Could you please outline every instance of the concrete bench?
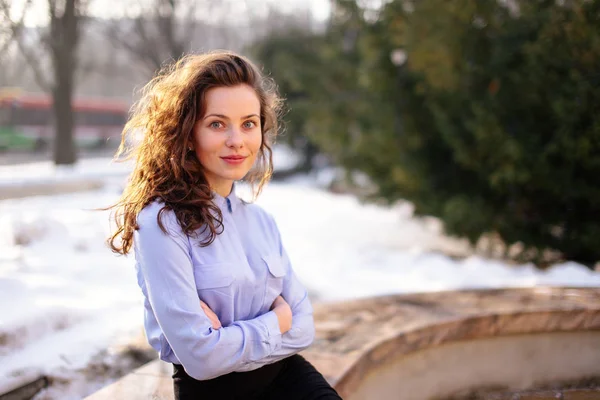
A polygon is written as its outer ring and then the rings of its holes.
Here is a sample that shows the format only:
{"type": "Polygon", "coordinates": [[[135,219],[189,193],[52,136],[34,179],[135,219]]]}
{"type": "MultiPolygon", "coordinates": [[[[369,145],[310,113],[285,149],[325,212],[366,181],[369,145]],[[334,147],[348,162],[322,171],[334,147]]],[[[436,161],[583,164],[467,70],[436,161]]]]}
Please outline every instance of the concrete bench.
{"type": "MultiPolygon", "coordinates": [[[[472,290],[386,296],[335,303],[315,304],[315,319],[317,338],[312,346],[302,354],[318,368],[345,400],[374,399],[409,399],[458,398],[492,390],[514,391],[565,385],[582,380],[600,378],[600,288],[554,288],[540,287],[526,289],[472,290]]],[[[90,396],[88,400],[140,399],[173,400],[172,365],[160,361],[154,361],[134,371],[115,383],[90,396]]]]}

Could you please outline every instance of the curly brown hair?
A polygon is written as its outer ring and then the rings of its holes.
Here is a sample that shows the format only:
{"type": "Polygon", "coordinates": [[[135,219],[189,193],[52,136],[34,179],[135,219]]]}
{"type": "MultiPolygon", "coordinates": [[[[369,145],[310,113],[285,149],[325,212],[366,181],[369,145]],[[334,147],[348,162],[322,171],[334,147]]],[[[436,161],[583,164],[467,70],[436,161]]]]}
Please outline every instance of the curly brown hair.
{"type": "Polygon", "coordinates": [[[278,132],[278,119],[281,108],[281,100],[271,79],[262,75],[256,66],[246,58],[231,52],[220,51],[203,54],[187,55],[174,64],[165,68],[142,89],[142,97],[132,108],[130,117],[123,130],[122,139],[114,159],[135,159],[135,166],[127,185],[118,202],[110,207],[117,228],[106,241],[115,253],[126,254],[132,249],[134,231],[138,229],[137,216],[144,207],[155,200],[160,200],[164,205],[158,215],[158,224],[163,232],[168,233],[161,221],[161,214],[166,210],[172,210],[184,232],[192,237],[202,233],[201,247],[209,245],[223,229],[223,215],[213,201],[213,194],[203,171],[203,167],[194,153],[187,150],[193,142],[193,127],[206,111],[205,96],[207,90],[216,87],[228,87],[246,84],[254,89],[260,102],[260,119],[262,130],[262,143],[254,166],[244,179],[251,184],[254,200],[259,195],[265,183],[270,179],[272,172],[272,151],[270,146],[278,132]],[[133,138],[140,133],[144,135],[138,144],[133,138]]]}

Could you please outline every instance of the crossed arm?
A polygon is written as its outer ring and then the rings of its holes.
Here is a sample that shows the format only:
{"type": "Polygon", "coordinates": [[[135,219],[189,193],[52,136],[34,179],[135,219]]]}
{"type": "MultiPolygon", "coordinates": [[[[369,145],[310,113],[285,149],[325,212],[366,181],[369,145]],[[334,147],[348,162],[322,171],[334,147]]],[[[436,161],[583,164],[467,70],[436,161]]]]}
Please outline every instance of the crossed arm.
{"type": "MultiPolygon", "coordinates": [[[[288,332],[292,326],[292,311],[289,305],[280,294],[270,307],[270,311],[274,311],[277,316],[281,334],[288,332]]],[[[212,328],[216,330],[222,328],[221,322],[218,317],[207,304],[200,300],[201,308],[209,319],[212,325],[212,328]]]]}
{"type": "Polygon", "coordinates": [[[301,351],[312,343],[314,336],[314,328],[311,305],[304,288],[295,276],[285,252],[281,249],[286,269],[281,296],[273,302],[271,310],[250,320],[232,322],[229,326],[223,327],[209,308],[199,300],[194,278],[188,238],[182,232],[173,216],[167,214],[164,221],[169,233],[164,233],[157,224],[156,218],[157,210],[150,209],[147,213],[141,214],[138,218],[139,229],[134,234],[136,260],[142,277],[142,289],[152,309],[153,314],[160,328],[161,339],[166,341],[179,361],[185,368],[187,373],[195,379],[204,380],[235,371],[251,370],[301,351]]]}
{"type": "MultiPolygon", "coordinates": [[[[308,298],[307,292],[295,275],[294,271],[290,268],[284,280],[284,287],[281,295],[277,297],[269,309],[276,314],[281,322],[280,329],[282,333],[280,345],[259,360],[252,361],[246,364],[245,369],[252,368],[257,368],[263,365],[275,362],[301,351],[308,347],[312,344],[315,335],[312,306],[308,298]]],[[[215,314],[205,303],[201,301],[202,309],[213,325],[213,329],[222,329],[220,321],[215,314]]],[[[289,263],[285,250],[283,250],[283,259],[289,263]]]]}

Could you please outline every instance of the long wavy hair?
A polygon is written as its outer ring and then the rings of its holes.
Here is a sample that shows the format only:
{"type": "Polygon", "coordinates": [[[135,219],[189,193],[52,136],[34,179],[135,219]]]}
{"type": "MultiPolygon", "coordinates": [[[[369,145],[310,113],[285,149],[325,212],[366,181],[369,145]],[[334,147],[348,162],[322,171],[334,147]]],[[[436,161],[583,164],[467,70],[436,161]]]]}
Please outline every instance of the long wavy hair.
{"type": "Polygon", "coordinates": [[[174,64],[163,69],[142,90],[142,97],[132,108],[129,120],[124,127],[120,145],[114,159],[135,160],[135,165],[127,185],[118,202],[110,207],[116,228],[106,242],[115,253],[126,254],[132,249],[134,231],[138,229],[137,216],[145,206],[157,199],[164,204],[158,215],[158,223],[163,232],[168,233],[161,221],[161,214],[166,210],[173,211],[182,229],[187,235],[196,236],[202,233],[201,247],[209,245],[223,229],[223,215],[213,201],[213,194],[195,152],[188,150],[193,143],[193,129],[197,120],[203,117],[206,109],[205,96],[207,90],[216,87],[228,87],[246,84],[254,89],[260,103],[260,116],[262,132],[262,142],[255,164],[244,179],[251,184],[254,200],[259,195],[265,183],[270,179],[272,172],[272,151],[270,146],[278,132],[278,119],[281,108],[281,100],[271,79],[262,75],[256,66],[246,58],[233,53],[220,51],[186,56],[174,64]]]}

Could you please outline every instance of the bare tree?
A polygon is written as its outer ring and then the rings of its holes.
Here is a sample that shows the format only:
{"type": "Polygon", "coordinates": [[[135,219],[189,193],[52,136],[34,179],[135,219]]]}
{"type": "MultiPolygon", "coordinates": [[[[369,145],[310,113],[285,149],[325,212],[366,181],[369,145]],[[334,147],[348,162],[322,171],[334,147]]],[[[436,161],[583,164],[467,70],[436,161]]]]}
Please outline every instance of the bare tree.
{"type": "MultiPolygon", "coordinates": [[[[139,61],[152,73],[161,68],[165,61],[179,59],[189,48],[190,39],[195,29],[195,19],[198,2],[194,0],[153,0],[139,4],[139,13],[128,20],[129,24],[125,23],[121,20],[117,20],[108,30],[108,37],[115,45],[125,49],[139,61]]],[[[200,2],[204,6],[206,2],[200,2]]]]}
{"type": "Polygon", "coordinates": [[[45,28],[33,29],[27,29],[24,24],[25,17],[31,10],[31,0],[26,0],[21,15],[17,18],[13,18],[9,0],[0,0],[0,17],[10,33],[10,39],[17,44],[18,48],[29,66],[33,72],[37,84],[44,90],[52,93],[55,136],[53,151],[53,157],[55,164],[74,164],[77,157],[73,134],[74,122],[74,115],[72,107],[72,100],[74,89],[74,80],[77,67],[77,46],[80,36],[80,27],[86,4],[86,0],[47,0],[49,26],[45,28]],[[47,58],[50,62],[51,74],[46,74],[43,61],[47,58]]]}

